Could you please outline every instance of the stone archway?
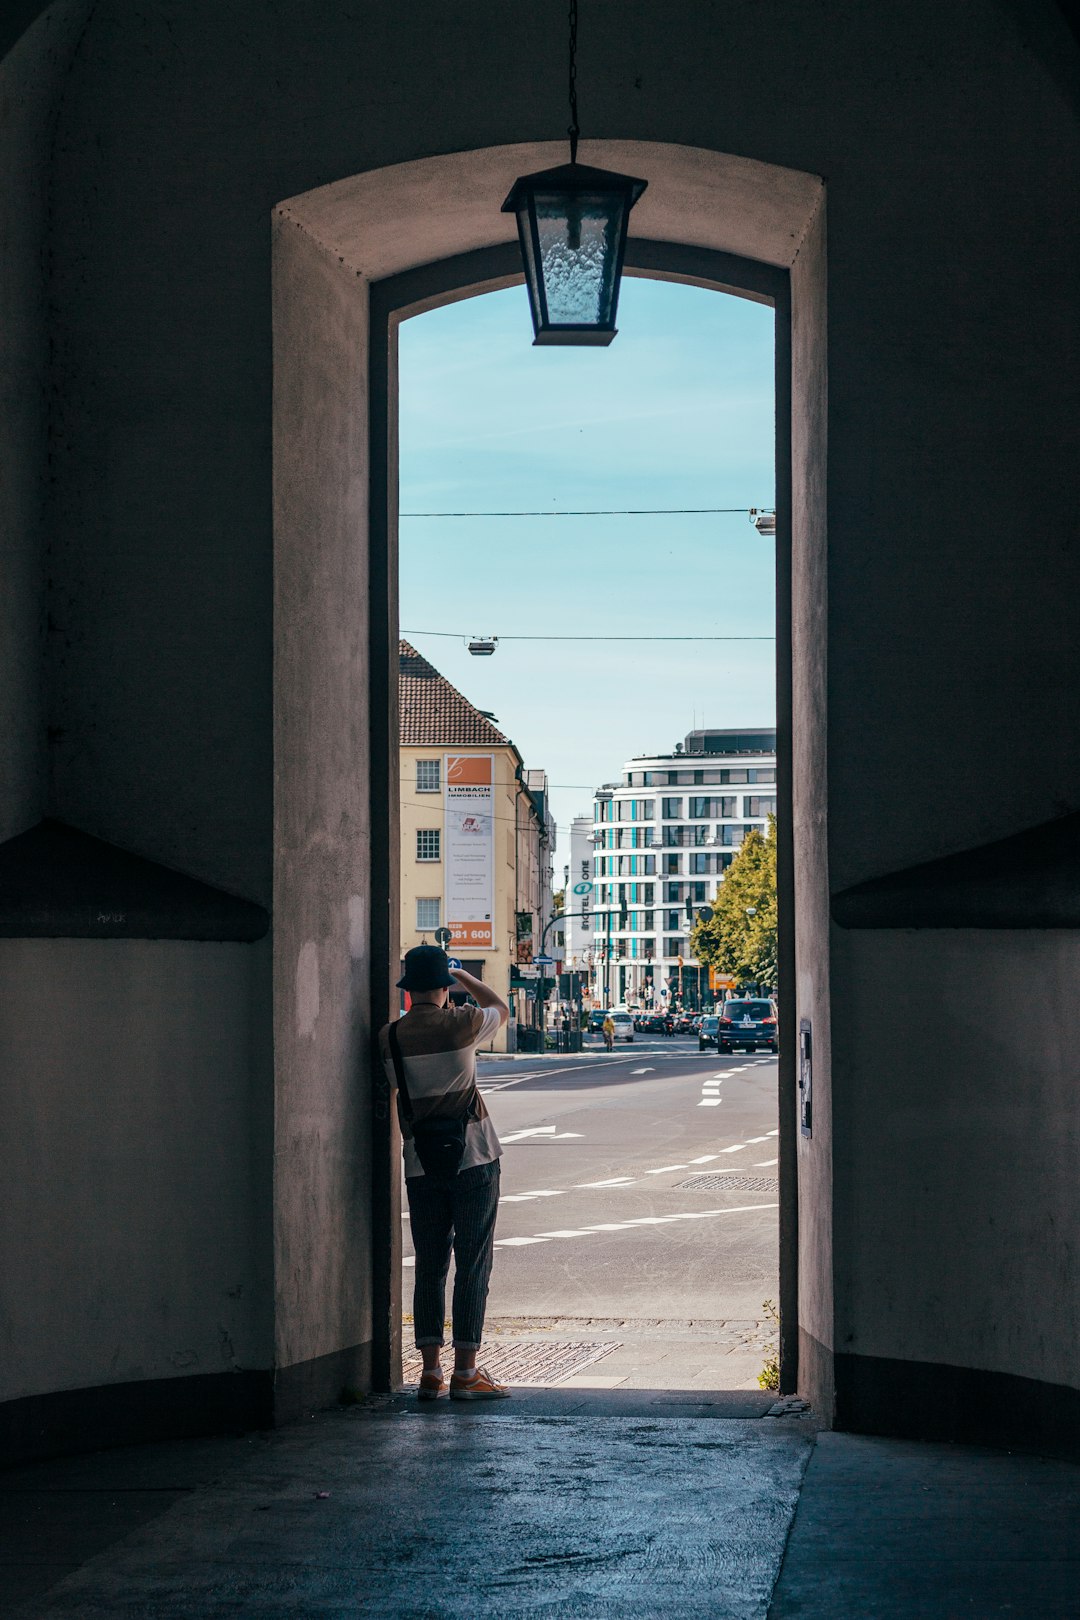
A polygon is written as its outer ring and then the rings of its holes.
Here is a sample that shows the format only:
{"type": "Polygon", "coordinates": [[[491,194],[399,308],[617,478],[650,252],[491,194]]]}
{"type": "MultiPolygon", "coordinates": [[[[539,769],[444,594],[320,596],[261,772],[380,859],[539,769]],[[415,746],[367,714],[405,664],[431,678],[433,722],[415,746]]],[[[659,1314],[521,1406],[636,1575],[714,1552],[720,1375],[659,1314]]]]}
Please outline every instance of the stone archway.
{"type": "MultiPolygon", "coordinates": [[[[396,701],[389,654],[396,644],[395,375],[392,327],[403,315],[514,281],[513,221],[498,208],[516,175],[561,161],[562,143],[534,143],[431,158],[351,177],[280,203],[274,214],[275,847],[274,911],[275,1171],[275,1359],[281,1418],[345,1385],[392,1382],[398,1362],[392,1126],[370,1058],[370,1031],[386,1017],[397,908],[390,857],[396,826],[396,701]]],[[[786,695],[780,697],[780,801],[791,807],[782,879],[790,927],[782,973],[787,1061],[781,1141],[790,1260],[785,1291],[784,1385],[794,1386],[798,1323],[806,1346],[832,1345],[828,1042],[828,891],[825,840],[825,253],[823,184],[817,177],[729,155],[650,142],[583,142],[582,160],[648,177],[627,261],[640,272],[751,290],[754,265],[782,273],[789,291],[788,364],[790,499],[778,502],[778,603],[786,695]],[[817,1153],[795,1166],[794,1034],[800,1016],[814,1020],[817,1153]],[[806,1234],[795,1266],[794,1227],[806,1234]]],[[[831,1367],[811,1349],[800,1380],[820,1411],[831,1411],[831,1367]]]]}

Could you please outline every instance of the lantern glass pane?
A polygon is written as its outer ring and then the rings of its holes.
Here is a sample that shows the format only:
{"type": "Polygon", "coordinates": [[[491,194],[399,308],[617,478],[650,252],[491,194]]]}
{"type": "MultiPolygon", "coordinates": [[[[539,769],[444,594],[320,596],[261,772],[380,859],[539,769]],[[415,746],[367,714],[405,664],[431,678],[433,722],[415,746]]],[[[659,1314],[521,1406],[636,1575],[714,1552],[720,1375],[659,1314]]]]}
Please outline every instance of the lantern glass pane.
{"type": "Polygon", "coordinates": [[[530,215],[527,201],[523,201],[517,215],[520,241],[527,282],[530,306],[534,314],[534,323],[539,322],[541,306],[537,279],[537,267],[533,247],[530,215]]]}
{"type": "Polygon", "coordinates": [[[548,322],[552,325],[609,326],[613,323],[614,281],[624,199],[615,193],[538,193],[535,197],[536,220],[541,256],[541,273],[546,294],[548,322]]]}

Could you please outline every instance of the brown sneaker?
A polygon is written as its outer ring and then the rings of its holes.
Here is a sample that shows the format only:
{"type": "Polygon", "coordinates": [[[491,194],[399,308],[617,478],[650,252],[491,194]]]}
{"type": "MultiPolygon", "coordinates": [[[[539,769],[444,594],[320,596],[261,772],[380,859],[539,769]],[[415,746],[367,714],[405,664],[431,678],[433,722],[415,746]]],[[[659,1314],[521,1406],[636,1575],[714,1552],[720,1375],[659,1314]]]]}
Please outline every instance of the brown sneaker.
{"type": "Polygon", "coordinates": [[[420,1379],[417,1394],[418,1401],[435,1401],[447,1393],[447,1386],[441,1372],[423,1372],[420,1379]]]}
{"type": "Polygon", "coordinates": [[[476,1368],[469,1374],[453,1373],[450,1383],[450,1399],[468,1401],[492,1400],[510,1398],[510,1391],[494,1381],[484,1369],[476,1368]]]}

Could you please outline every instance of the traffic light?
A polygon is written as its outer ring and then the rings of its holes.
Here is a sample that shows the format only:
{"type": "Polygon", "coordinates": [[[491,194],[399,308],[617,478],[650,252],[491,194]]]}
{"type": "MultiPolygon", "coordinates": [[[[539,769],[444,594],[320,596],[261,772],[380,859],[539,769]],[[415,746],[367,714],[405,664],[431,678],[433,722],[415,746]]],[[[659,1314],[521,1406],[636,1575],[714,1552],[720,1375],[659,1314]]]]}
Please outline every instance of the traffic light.
{"type": "Polygon", "coordinates": [[[685,901],[685,914],[687,923],[690,924],[693,922],[693,902],[689,895],[688,895],[685,901]]]}
{"type": "Polygon", "coordinates": [[[625,896],[620,899],[619,908],[619,924],[621,928],[625,930],[628,926],[628,905],[625,896]]]}

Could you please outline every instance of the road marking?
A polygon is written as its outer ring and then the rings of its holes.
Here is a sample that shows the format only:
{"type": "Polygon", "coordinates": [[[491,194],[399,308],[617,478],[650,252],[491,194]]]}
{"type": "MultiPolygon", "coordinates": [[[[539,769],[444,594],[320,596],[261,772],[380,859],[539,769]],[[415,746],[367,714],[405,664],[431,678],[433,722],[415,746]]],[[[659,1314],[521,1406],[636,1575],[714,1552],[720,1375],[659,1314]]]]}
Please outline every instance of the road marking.
{"type": "Polygon", "coordinates": [[[690,1164],[701,1164],[711,1162],[719,1155],[713,1154],[704,1154],[689,1161],[690,1164]]]}
{"type": "Polygon", "coordinates": [[[740,1151],[747,1145],[743,1143],[739,1143],[721,1150],[723,1153],[727,1154],[740,1151]]]}
{"type": "Polygon", "coordinates": [[[707,1097],[700,1100],[697,1106],[704,1106],[711,1107],[720,1105],[723,1099],[719,1097],[707,1097]]]}
{"type": "Polygon", "coordinates": [[[772,1167],[778,1164],[778,1158],[767,1161],[761,1161],[756,1163],[753,1167],[760,1168],[772,1167]]]}
{"type": "Polygon", "coordinates": [[[688,1167],[688,1164],[675,1164],[651,1169],[645,1172],[646,1174],[653,1175],[679,1170],[688,1167]]]}
{"type": "Polygon", "coordinates": [[[778,1129],[773,1129],[766,1134],[770,1137],[778,1136],[780,1134],[778,1129]]]}
{"type": "Polygon", "coordinates": [[[632,1070],[631,1075],[642,1075],[651,1072],[656,1072],[654,1067],[646,1067],[632,1070]]]}
{"type": "Polygon", "coordinates": [[[754,1144],[769,1140],[768,1135],[765,1135],[747,1139],[747,1145],[754,1144]]]}
{"type": "Polygon", "coordinates": [[[530,1136],[555,1134],[558,1126],[552,1125],[530,1128],[516,1131],[502,1137],[501,1141],[503,1145],[525,1139],[530,1136]]]}
{"type": "Polygon", "coordinates": [[[577,1184],[577,1190],[605,1188],[612,1186],[629,1184],[637,1178],[617,1177],[605,1180],[595,1181],[591,1183],[577,1184]]]}
{"type": "Polygon", "coordinates": [[[669,1224],[683,1220],[703,1220],[743,1213],[779,1209],[777,1201],[753,1205],[688,1212],[665,1216],[638,1217],[621,1223],[606,1223],[578,1229],[560,1229],[529,1237],[496,1240],[494,1247],[521,1246],[563,1238],[573,1238],[600,1232],[611,1232],[628,1230],[643,1225],[669,1224]]]}

